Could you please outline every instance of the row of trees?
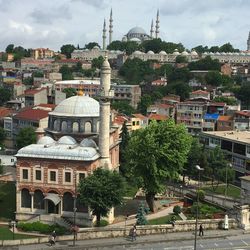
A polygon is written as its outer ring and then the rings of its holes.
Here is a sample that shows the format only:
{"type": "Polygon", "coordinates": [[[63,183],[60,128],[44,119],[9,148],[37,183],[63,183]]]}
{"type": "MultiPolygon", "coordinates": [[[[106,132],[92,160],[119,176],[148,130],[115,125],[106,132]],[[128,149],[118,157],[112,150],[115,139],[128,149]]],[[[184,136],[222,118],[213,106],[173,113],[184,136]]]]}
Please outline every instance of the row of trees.
{"type": "Polygon", "coordinates": [[[210,48],[207,46],[199,45],[193,48],[193,50],[194,50],[198,53],[210,52],[214,53],[219,52],[226,52],[224,53],[233,52],[239,52],[239,49],[235,49],[230,43],[226,43],[221,46],[211,46],[210,48]]]}

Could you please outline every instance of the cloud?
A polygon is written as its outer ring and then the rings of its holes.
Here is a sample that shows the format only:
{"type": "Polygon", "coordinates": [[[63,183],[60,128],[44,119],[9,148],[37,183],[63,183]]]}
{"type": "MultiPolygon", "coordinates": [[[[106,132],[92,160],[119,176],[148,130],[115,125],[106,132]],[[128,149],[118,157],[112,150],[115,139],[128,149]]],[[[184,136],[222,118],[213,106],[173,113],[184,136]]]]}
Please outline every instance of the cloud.
{"type": "Polygon", "coordinates": [[[30,15],[36,23],[43,24],[52,24],[55,20],[62,19],[70,19],[72,18],[72,14],[70,12],[69,6],[65,5],[62,5],[56,8],[46,9],[48,8],[41,9],[40,7],[39,9],[37,8],[33,10],[30,14],[30,15]]]}
{"type": "Polygon", "coordinates": [[[20,23],[13,20],[10,20],[9,23],[9,27],[10,29],[14,29],[16,31],[14,32],[19,32],[28,34],[32,34],[33,33],[33,29],[32,26],[29,25],[25,23],[20,23]]]}
{"type": "Polygon", "coordinates": [[[107,7],[109,6],[109,2],[106,0],[70,0],[73,2],[77,2],[75,1],[82,2],[84,4],[86,4],[99,9],[100,8],[102,9],[107,7]]]}

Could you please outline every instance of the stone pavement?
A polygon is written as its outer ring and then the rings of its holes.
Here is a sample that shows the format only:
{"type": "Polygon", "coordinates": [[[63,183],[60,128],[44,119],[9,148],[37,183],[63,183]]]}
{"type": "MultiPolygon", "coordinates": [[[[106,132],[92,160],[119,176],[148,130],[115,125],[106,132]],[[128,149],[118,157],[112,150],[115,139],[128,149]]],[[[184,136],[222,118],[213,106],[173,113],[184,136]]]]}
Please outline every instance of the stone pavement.
{"type": "MultiPolygon", "coordinates": [[[[73,247],[73,241],[67,241],[57,242],[55,247],[54,245],[53,247],[54,250],[58,250],[65,249],[69,247],[72,249],[101,249],[105,247],[123,246],[126,250],[126,246],[129,246],[138,244],[155,243],[176,241],[183,240],[190,240],[194,239],[194,232],[188,231],[190,232],[183,232],[162,234],[141,236],[138,236],[136,241],[132,242],[128,237],[106,238],[102,239],[96,239],[90,240],[76,241],[76,245],[77,246],[73,247]]],[[[197,237],[197,242],[202,238],[206,239],[213,238],[224,238],[228,236],[235,236],[240,235],[244,233],[244,231],[240,229],[232,229],[228,230],[204,230],[204,237],[197,237]]],[[[19,250],[43,250],[51,248],[48,244],[37,244],[35,245],[24,245],[17,248],[19,250]]]]}

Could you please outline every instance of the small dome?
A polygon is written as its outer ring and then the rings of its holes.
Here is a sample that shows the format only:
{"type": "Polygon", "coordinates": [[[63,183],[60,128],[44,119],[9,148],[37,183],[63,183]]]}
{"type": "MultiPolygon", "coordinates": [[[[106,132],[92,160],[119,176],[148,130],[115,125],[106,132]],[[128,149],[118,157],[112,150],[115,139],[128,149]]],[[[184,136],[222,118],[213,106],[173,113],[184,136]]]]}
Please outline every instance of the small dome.
{"type": "Polygon", "coordinates": [[[234,55],[240,55],[240,54],[236,52],[237,53],[231,53],[234,55]]]}
{"type": "Polygon", "coordinates": [[[214,53],[217,55],[222,55],[218,52],[214,53]]]}
{"type": "Polygon", "coordinates": [[[38,140],[37,144],[39,144],[46,145],[51,144],[55,142],[54,139],[49,136],[44,136],[38,140]]]}
{"type": "Polygon", "coordinates": [[[152,55],[154,54],[154,52],[150,50],[146,53],[152,55]]]}
{"type": "Polygon", "coordinates": [[[75,145],[76,143],[76,141],[73,137],[69,136],[65,136],[61,137],[58,141],[58,144],[64,144],[75,145]]]}
{"type": "Polygon", "coordinates": [[[164,51],[160,51],[159,54],[162,55],[166,55],[168,54],[164,51]]]}
{"type": "Polygon", "coordinates": [[[135,27],[133,28],[128,31],[128,35],[135,34],[146,34],[145,30],[143,28],[139,27],[135,27]]]}
{"type": "Polygon", "coordinates": [[[205,52],[202,54],[206,55],[209,53],[205,52]]]}
{"type": "Polygon", "coordinates": [[[190,55],[189,54],[187,51],[183,51],[181,54],[181,55],[186,56],[190,55]]]}
{"type": "Polygon", "coordinates": [[[198,53],[194,50],[191,51],[191,56],[198,56],[198,53]]]}
{"type": "Polygon", "coordinates": [[[241,52],[240,55],[244,55],[242,56],[247,55],[243,52],[241,52]]]}
{"type": "Polygon", "coordinates": [[[81,147],[88,147],[97,148],[97,146],[94,140],[86,138],[82,140],[80,144],[81,147]]]}
{"type": "Polygon", "coordinates": [[[173,55],[179,55],[180,54],[178,50],[179,49],[175,49],[173,53],[173,55]]]}
{"type": "Polygon", "coordinates": [[[224,52],[222,52],[221,55],[226,55],[226,53],[224,52]]]}
{"type": "Polygon", "coordinates": [[[100,49],[97,45],[92,48],[94,49],[98,49],[99,50],[100,49]]]}
{"type": "Polygon", "coordinates": [[[134,51],[133,54],[137,55],[142,54],[142,52],[137,50],[138,51],[134,51]]]}
{"type": "Polygon", "coordinates": [[[128,38],[127,40],[127,36],[123,36],[122,40],[123,42],[127,42],[128,38]]]}

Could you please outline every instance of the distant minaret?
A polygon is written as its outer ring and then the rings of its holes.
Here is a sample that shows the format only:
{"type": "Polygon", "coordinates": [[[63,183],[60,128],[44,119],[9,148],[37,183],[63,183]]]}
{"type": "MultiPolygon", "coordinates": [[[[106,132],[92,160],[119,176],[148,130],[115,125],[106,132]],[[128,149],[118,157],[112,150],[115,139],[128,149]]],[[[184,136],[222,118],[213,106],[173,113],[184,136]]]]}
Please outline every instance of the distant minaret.
{"type": "Polygon", "coordinates": [[[104,18],[103,31],[103,36],[102,34],[103,43],[103,50],[107,49],[106,48],[106,30],[107,32],[106,27],[106,22],[104,18]]]}
{"type": "Polygon", "coordinates": [[[247,42],[247,50],[249,50],[250,52],[250,31],[249,34],[247,42]]]}
{"type": "Polygon", "coordinates": [[[156,24],[155,29],[156,27],[155,32],[155,38],[159,38],[159,27],[160,29],[159,22],[160,24],[159,15],[159,8],[157,11],[156,24]]]}
{"type": "Polygon", "coordinates": [[[150,33],[150,37],[153,38],[154,34],[154,26],[153,19],[152,19],[150,33]]]}
{"type": "Polygon", "coordinates": [[[113,97],[112,91],[110,89],[111,70],[110,65],[108,61],[107,56],[105,56],[105,59],[102,65],[101,70],[101,92],[99,96],[100,98],[100,115],[99,136],[99,150],[101,157],[101,161],[100,166],[105,168],[107,169],[111,169],[111,164],[109,156],[109,150],[110,144],[109,146],[110,128],[110,101],[113,97]]]}
{"type": "Polygon", "coordinates": [[[110,12],[109,27],[109,44],[111,44],[112,40],[113,26],[113,25],[112,10],[112,8],[110,12]]]}

